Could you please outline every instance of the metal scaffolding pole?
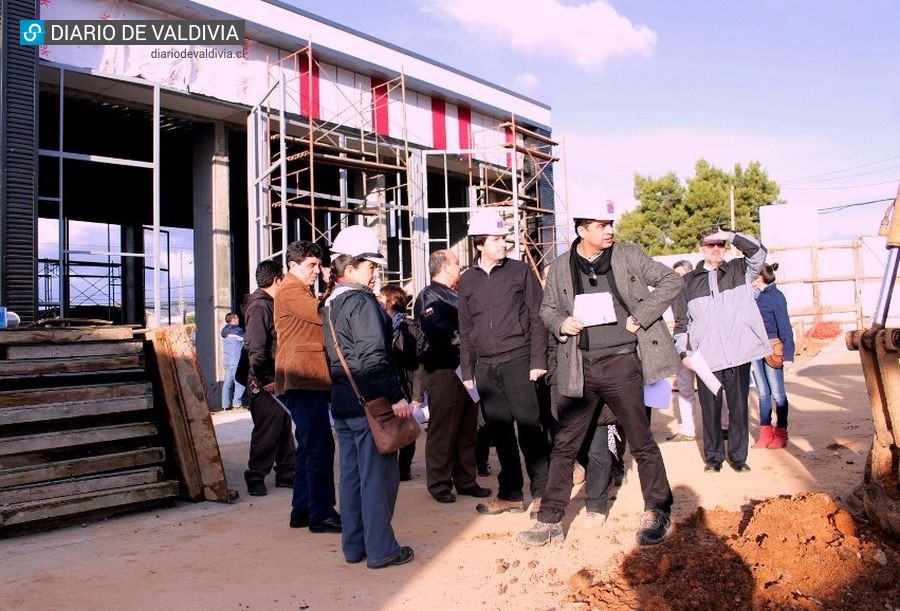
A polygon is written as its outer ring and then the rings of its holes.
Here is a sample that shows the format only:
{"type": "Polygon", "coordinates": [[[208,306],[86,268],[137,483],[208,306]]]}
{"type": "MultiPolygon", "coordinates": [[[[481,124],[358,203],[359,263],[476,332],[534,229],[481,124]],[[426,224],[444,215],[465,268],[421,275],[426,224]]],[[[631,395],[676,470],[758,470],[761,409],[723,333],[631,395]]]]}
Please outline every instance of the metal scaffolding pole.
{"type": "Polygon", "coordinates": [[[154,264],[153,270],[154,286],[154,315],[157,325],[161,325],[161,301],[160,288],[161,276],[160,253],[160,225],[161,219],[160,206],[160,85],[153,85],[153,172],[152,185],[154,264]]]}

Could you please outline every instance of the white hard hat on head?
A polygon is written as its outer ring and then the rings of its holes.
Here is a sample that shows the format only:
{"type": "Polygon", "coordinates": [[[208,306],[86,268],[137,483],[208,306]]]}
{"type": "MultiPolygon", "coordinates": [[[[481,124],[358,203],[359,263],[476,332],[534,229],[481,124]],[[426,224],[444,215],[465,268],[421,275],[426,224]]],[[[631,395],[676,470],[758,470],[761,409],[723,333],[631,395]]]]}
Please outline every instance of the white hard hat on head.
{"type": "Polygon", "coordinates": [[[618,208],[613,201],[607,200],[606,202],[600,203],[577,202],[572,204],[569,208],[569,216],[573,219],[582,219],[598,221],[615,221],[618,217],[618,208]]]}
{"type": "Polygon", "coordinates": [[[467,235],[472,236],[486,235],[495,236],[506,236],[509,232],[506,223],[498,212],[494,210],[483,209],[477,211],[471,215],[468,221],[468,228],[467,235]]]}
{"type": "Polygon", "coordinates": [[[331,246],[332,255],[347,255],[371,261],[376,264],[382,265],[388,263],[381,254],[381,245],[378,235],[374,229],[360,225],[353,225],[342,230],[337,236],[331,246]]]}

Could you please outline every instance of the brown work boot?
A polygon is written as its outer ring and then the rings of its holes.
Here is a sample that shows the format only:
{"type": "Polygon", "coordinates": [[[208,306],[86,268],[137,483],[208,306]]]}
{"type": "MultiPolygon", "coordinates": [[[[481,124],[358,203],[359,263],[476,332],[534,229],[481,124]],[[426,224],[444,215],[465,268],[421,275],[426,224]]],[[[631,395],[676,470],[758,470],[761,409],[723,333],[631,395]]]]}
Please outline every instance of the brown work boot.
{"type": "Polygon", "coordinates": [[[522,500],[515,501],[502,499],[498,497],[493,497],[487,501],[478,504],[476,507],[476,512],[486,515],[495,515],[507,512],[514,513],[519,513],[523,512],[525,508],[522,500]]]}

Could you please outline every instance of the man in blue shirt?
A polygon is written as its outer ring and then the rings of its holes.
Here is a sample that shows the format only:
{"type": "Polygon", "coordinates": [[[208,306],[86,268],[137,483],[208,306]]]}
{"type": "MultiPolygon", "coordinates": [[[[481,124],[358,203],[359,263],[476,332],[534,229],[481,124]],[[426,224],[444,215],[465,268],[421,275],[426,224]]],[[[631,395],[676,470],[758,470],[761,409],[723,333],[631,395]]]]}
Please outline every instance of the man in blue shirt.
{"type": "Polygon", "coordinates": [[[239,318],[233,311],[225,315],[225,324],[221,331],[221,335],[223,339],[223,357],[224,379],[222,389],[222,398],[221,405],[223,410],[241,407],[245,388],[244,384],[235,378],[236,373],[240,359],[245,330],[239,324],[239,318]]]}

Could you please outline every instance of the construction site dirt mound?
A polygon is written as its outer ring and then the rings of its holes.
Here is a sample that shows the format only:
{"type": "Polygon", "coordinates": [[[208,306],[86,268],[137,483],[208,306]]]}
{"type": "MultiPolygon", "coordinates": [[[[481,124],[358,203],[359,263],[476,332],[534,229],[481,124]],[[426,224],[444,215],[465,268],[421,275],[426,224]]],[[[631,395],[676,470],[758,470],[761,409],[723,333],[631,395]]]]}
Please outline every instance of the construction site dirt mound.
{"type": "Polygon", "coordinates": [[[900,608],[900,544],[886,539],[881,532],[863,524],[858,527],[851,515],[822,492],[765,500],[738,512],[699,508],[676,526],[668,540],[658,547],[638,549],[617,561],[607,574],[586,567],[570,577],[571,592],[567,599],[572,608],[593,609],[882,609],[900,608]]]}

